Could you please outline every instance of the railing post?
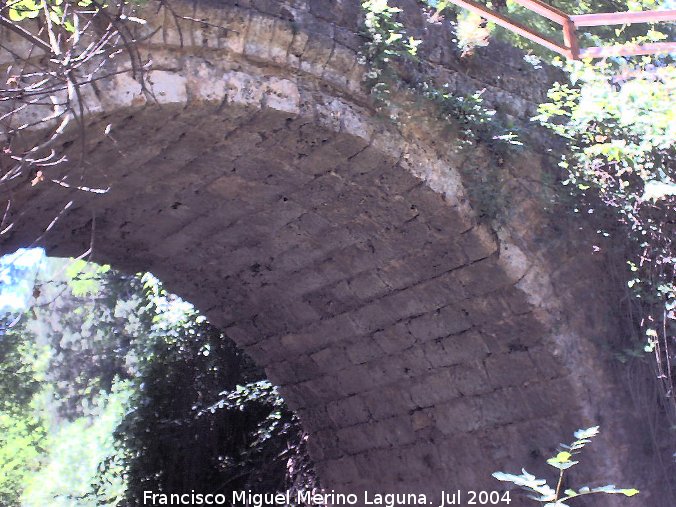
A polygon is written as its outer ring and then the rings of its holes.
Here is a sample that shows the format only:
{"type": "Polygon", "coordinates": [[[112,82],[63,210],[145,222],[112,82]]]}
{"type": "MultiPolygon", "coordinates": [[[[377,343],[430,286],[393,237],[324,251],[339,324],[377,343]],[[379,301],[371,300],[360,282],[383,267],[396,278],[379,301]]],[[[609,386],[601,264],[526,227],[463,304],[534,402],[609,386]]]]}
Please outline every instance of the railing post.
{"type": "Polygon", "coordinates": [[[579,45],[578,43],[575,25],[569,17],[563,25],[563,32],[564,42],[565,46],[569,48],[571,55],[571,59],[575,60],[579,60],[579,45]]]}

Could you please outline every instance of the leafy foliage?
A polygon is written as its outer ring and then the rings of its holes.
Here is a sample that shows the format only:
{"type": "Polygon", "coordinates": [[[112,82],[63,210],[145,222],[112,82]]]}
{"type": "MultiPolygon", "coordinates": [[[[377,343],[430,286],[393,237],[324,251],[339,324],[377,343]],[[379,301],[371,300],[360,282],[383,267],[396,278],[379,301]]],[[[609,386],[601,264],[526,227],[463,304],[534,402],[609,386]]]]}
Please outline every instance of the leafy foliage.
{"type": "Polygon", "coordinates": [[[46,431],[40,420],[27,414],[14,413],[4,410],[0,412],[0,503],[7,507],[19,506],[22,491],[33,473],[40,467],[40,461],[43,451],[42,444],[46,431]]]}
{"type": "MultiPolygon", "coordinates": [[[[496,35],[530,52],[525,58],[539,68],[540,60],[535,54],[564,69],[569,82],[555,83],[548,92],[549,101],[540,105],[536,120],[568,141],[568,150],[560,164],[567,175],[564,182],[574,199],[575,212],[610,212],[620,221],[622,232],[630,238],[627,260],[627,288],[636,303],[632,308],[632,316],[643,337],[615,354],[623,361],[647,352],[654,355],[655,374],[672,422],[676,421],[676,368],[672,367],[669,350],[676,349],[676,254],[674,250],[676,203],[676,116],[674,112],[676,72],[672,55],[628,58],[610,58],[603,61],[562,62],[560,58],[508,31],[496,30],[496,35]]],[[[580,36],[584,45],[632,44],[658,41],[674,37],[674,27],[667,24],[637,25],[590,28],[580,36]]],[[[600,2],[578,2],[559,0],[551,4],[570,14],[657,9],[665,4],[658,0],[604,0],[600,2]]],[[[560,36],[561,27],[511,1],[489,1],[484,3],[551,37],[560,36]]],[[[461,12],[445,0],[427,0],[425,4],[434,9],[433,18],[439,19],[444,13],[461,12]]],[[[597,231],[604,236],[611,234],[606,227],[597,231]]]]}
{"type": "Polygon", "coordinates": [[[402,9],[390,6],[387,0],[367,0],[362,2],[361,7],[365,15],[364,22],[364,34],[368,40],[360,57],[360,62],[367,65],[366,82],[370,89],[372,95],[380,105],[387,105],[391,93],[390,81],[396,79],[397,73],[392,65],[415,58],[421,41],[407,35],[403,25],[397,18],[402,9]]]}
{"type": "Polygon", "coordinates": [[[219,493],[254,488],[258,491],[276,491],[287,486],[287,460],[296,452],[303,449],[304,441],[297,421],[270,384],[262,379],[262,374],[223,334],[211,325],[190,306],[180,311],[168,301],[176,298],[166,293],[154,278],[144,276],[145,302],[140,309],[140,318],[150,323],[149,338],[134,345],[137,362],[136,392],[129,412],[116,432],[121,459],[126,465],[129,479],[125,505],[137,505],[145,490],[160,492],[197,491],[219,493]]]}
{"type": "MultiPolygon", "coordinates": [[[[447,0],[425,0],[423,3],[431,8],[430,21],[437,22],[442,20],[447,13],[453,15],[455,19],[452,23],[455,29],[455,38],[453,40],[461,51],[461,56],[467,56],[472,54],[475,48],[488,45],[490,40],[491,35],[495,27],[493,23],[489,23],[477,13],[456,6],[447,0]]],[[[492,2],[488,2],[488,6],[492,6],[492,2]]]]}
{"type": "Polygon", "coordinates": [[[0,335],[0,405],[0,504],[8,507],[19,506],[21,488],[29,479],[30,475],[40,467],[40,458],[43,452],[42,443],[46,433],[44,421],[32,412],[31,401],[40,388],[37,366],[39,352],[29,343],[24,342],[19,334],[11,329],[0,335]]]}
{"type": "MultiPolygon", "coordinates": [[[[0,454],[13,456],[10,473],[0,475],[0,489],[4,490],[3,505],[31,507],[78,505],[84,507],[97,505],[85,498],[96,475],[98,463],[113,452],[111,432],[124,412],[129,392],[120,378],[126,371],[118,357],[120,342],[116,342],[113,330],[125,320],[111,314],[109,304],[124,302],[124,293],[111,294],[117,279],[107,275],[109,268],[79,262],[41,261],[37,276],[27,269],[8,274],[7,284],[22,287],[30,280],[33,305],[22,314],[4,316],[8,323],[0,339],[0,370],[7,374],[0,385],[0,403],[3,407],[3,420],[12,426],[6,429],[7,440],[2,442],[0,454]],[[54,311],[63,311],[60,319],[54,311]]],[[[111,490],[123,488],[124,481],[121,475],[108,478],[111,490]]]]}
{"type": "MultiPolygon", "coordinates": [[[[94,398],[87,416],[81,416],[71,421],[55,420],[49,421],[45,437],[41,443],[44,450],[39,469],[35,470],[22,485],[21,507],[42,507],[46,505],[53,507],[93,507],[100,504],[92,496],[92,482],[105,479],[106,497],[114,500],[107,505],[115,505],[115,500],[121,499],[125,490],[125,477],[120,473],[110,473],[98,480],[98,467],[100,462],[105,460],[114,453],[113,438],[113,431],[126,411],[131,391],[127,382],[116,382],[109,393],[103,393],[94,398]]],[[[42,400],[45,405],[39,413],[46,413],[50,406],[42,400]]]]}
{"type": "Polygon", "coordinates": [[[500,126],[496,127],[495,110],[489,109],[484,106],[482,97],[484,89],[467,96],[458,96],[448,92],[448,84],[439,89],[426,82],[422,82],[415,90],[435,105],[442,120],[460,125],[459,140],[467,145],[471,145],[475,140],[486,141],[493,145],[492,149],[499,152],[498,145],[510,145],[521,146],[518,136],[511,130],[504,130],[500,126]]]}
{"type": "Polygon", "coordinates": [[[0,343],[0,371],[5,375],[0,386],[0,470],[0,503],[11,507],[135,505],[141,501],[144,488],[167,493],[193,490],[222,493],[237,489],[254,488],[258,491],[276,491],[283,488],[313,488],[316,484],[312,463],[307,456],[305,440],[297,419],[286,407],[278,393],[251,361],[189,304],[166,292],[152,275],[125,276],[107,267],[80,262],[52,260],[45,262],[33,294],[35,303],[18,321],[14,316],[0,343]]]}
{"type": "Polygon", "coordinates": [[[62,0],[18,0],[8,4],[8,16],[10,20],[18,22],[28,19],[35,19],[42,16],[50,23],[63,26],[66,31],[72,33],[76,31],[75,23],[75,19],[78,15],[95,13],[103,7],[93,0],[77,0],[77,2],[69,2],[62,0]]]}
{"type": "Polygon", "coordinates": [[[116,379],[125,380],[134,375],[125,357],[133,340],[143,332],[132,310],[142,301],[136,292],[139,287],[134,278],[111,272],[109,266],[99,266],[78,261],[52,260],[44,266],[33,292],[35,302],[23,320],[20,333],[47,352],[47,364],[41,381],[48,383],[53,391],[53,403],[60,416],[71,421],[88,414],[94,406],[94,400],[103,392],[110,393],[116,379]]]}
{"type": "Polygon", "coordinates": [[[539,479],[522,468],[522,474],[511,474],[503,472],[496,472],[491,475],[502,482],[510,482],[529,493],[527,497],[544,504],[544,507],[569,507],[568,501],[574,498],[586,495],[599,493],[620,494],[630,497],[640,493],[634,488],[616,488],[613,484],[600,487],[582,487],[576,490],[569,488],[561,492],[563,481],[564,472],[580,462],[572,460],[572,457],[580,452],[586,444],[590,443],[592,438],[598,434],[598,426],[585,429],[580,429],[574,433],[575,440],[570,445],[560,444],[560,451],[553,457],[548,459],[547,463],[559,471],[559,475],[556,488],[551,487],[545,479],[539,479]]]}
{"type": "Polygon", "coordinates": [[[396,19],[396,15],[401,12],[400,8],[389,6],[387,0],[367,0],[361,3],[365,14],[364,25],[371,41],[367,49],[366,57],[377,66],[381,63],[389,63],[392,58],[402,57],[412,57],[416,55],[418,47],[422,41],[406,35],[403,24],[396,19]]]}
{"type": "Polygon", "coordinates": [[[459,126],[461,146],[467,146],[478,140],[490,140],[495,144],[520,144],[515,133],[504,125],[495,116],[495,111],[487,108],[483,105],[482,90],[464,96],[453,93],[447,83],[439,86],[425,75],[425,71],[413,70],[408,64],[415,63],[424,68],[424,62],[417,57],[422,40],[407,35],[404,25],[399,19],[402,9],[388,5],[388,0],[369,0],[361,3],[365,17],[364,24],[367,41],[361,56],[361,62],[367,65],[366,82],[379,110],[387,114],[390,119],[397,123],[400,115],[411,116],[415,112],[399,111],[400,103],[393,107],[392,98],[393,91],[411,92],[413,96],[425,99],[428,103],[436,106],[440,119],[455,126],[459,126]],[[412,73],[414,77],[403,78],[403,75],[412,73]]]}
{"type": "Polygon", "coordinates": [[[674,250],[676,202],[676,116],[673,106],[675,99],[676,68],[664,57],[643,57],[637,61],[620,59],[601,63],[579,62],[567,64],[571,84],[556,83],[548,92],[549,102],[541,105],[536,120],[568,140],[569,150],[560,164],[569,175],[565,181],[578,203],[578,207],[593,212],[598,201],[614,212],[626,231],[633,245],[631,256],[627,260],[627,287],[638,303],[636,321],[643,331],[643,338],[639,348],[655,354],[656,374],[664,386],[664,393],[674,407],[674,375],[668,351],[676,342],[676,255],[674,250]]]}

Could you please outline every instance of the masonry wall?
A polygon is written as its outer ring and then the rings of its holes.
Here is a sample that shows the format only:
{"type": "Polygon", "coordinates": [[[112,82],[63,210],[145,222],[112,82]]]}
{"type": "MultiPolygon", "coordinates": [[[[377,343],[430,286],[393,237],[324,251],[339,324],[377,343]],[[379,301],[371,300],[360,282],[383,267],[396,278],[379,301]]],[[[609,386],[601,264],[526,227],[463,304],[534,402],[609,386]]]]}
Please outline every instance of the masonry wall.
{"type": "MultiPolygon", "coordinates": [[[[645,505],[671,505],[668,488],[650,448],[644,445],[645,424],[626,402],[626,388],[599,345],[620,332],[613,282],[605,276],[612,259],[605,244],[594,254],[591,237],[552,203],[556,142],[532,130],[525,148],[495,156],[490,147],[477,145],[461,150],[455,132],[429,114],[396,125],[376,112],[363,85],[364,67],[358,63],[360,10],[357,1],[176,2],[174,14],[165,9],[150,15],[147,33],[160,29],[140,47],[143,56],[151,61],[147,92],[123,73],[84,91],[88,110],[85,170],[76,164],[77,132],[66,132],[58,147],[71,161],[51,169],[46,180],[32,187],[30,178],[0,187],[1,200],[11,203],[11,229],[0,237],[2,252],[38,243],[53,255],[79,255],[93,247],[93,258],[130,271],[149,270],[204,312],[261,365],[302,419],[324,487],[342,491],[425,492],[436,502],[441,490],[494,490],[504,487],[489,476],[498,469],[544,471],[543,461],[577,428],[601,423],[603,434],[585,456],[587,477],[640,487],[645,505]],[[500,204],[497,216],[485,217],[486,198],[500,204]],[[100,194],[73,187],[108,190],[100,194]]],[[[416,2],[402,2],[407,26],[425,38],[424,53],[434,78],[462,94],[484,87],[487,101],[524,129],[555,72],[534,72],[510,49],[494,45],[464,60],[452,49],[449,26],[426,23],[416,2]]],[[[619,505],[617,498],[597,499],[593,505],[619,505]]],[[[411,97],[403,93],[394,98],[404,107],[411,97]]]]}

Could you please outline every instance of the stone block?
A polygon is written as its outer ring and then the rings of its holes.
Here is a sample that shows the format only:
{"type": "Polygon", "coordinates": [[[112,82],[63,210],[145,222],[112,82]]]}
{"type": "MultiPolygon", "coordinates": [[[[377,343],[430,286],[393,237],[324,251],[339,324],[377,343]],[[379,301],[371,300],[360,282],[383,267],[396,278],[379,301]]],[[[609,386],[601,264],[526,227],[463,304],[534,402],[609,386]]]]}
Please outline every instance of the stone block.
{"type": "Polygon", "coordinates": [[[411,421],[411,425],[414,431],[418,431],[433,427],[434,425],[434,420],[433,409],[418,409],[414,411],[410,416],[411,421]]]}
{"type": "Polygon", "coordinates": [[[431,370],[432,370],[432,366],[422,350],[419,346],[415,346],[408,349],[399,354],[403,367],[403,371],[404,375],[410,378],[414,378],[420,375],[425,374],[431,370]]]}
{"type": "Polygon", "coordinates": [[[450,366],[447,369],[450,376],[450,382],[453,388],[462,396],[472,396],[481,395],[485,393],[491,392],[493,388],[490,384],[485,370],[481,363],[477,361],[476,362],[450,366]]]}
{"type": "Polygon", "coordinates": [[[248,29],[244,43],[243,53],[255,61],[266,61],[269,57],[269,49],[273,34],[274,34],[275,18],[255,14],[250,18],[248,29]]]}
{"type": "Polygon", "coordinates": [[[371,376],[366,365],[352,365],[338,372],[337,372],[335,380],[337,390],[344,396],[349,396],[367,391],[371,386],[371,376]]]}
{"type": "Polygon", "coordinates": [[[481,427],[488,428],[515,423],[529,418],[530,408],[527,404],[521,389],[509,387],[478,397],[478,401],[481,413],[481,427]]]}
{"type": "MultiPolygon", "coordinates": [[[[302,396],[308,400],[307,406],[322,406],[340,397],[335,376],[319,374],[314,374],[309,379],[293,385],[302,396]]],[[[299,367],[299,371],[302,372],[299,367]]]]}
{"type": "Polygon", "coordinates": [[[386,296],[380,300],[384,306],[391,310],[392,314],[396,317],[392,321],[397,321],[409,317],[420,315],[435,310],[444,304],[437,299],[430,299],[424,290],[417,287],[413,286],[401,290],[393,294],[386,296]]]}
{"type": "Polygon", "coordinates": [[[514,315],[519,315],[527,313],[533,310],[533,305],[528,300],[527,294],[523,291],[515,287],[509,287],[500,292],[500,296],[506,303],[514,315]]]}
{"type": "Polygon", "coordinates": [[[508,386],[515,386],[524,384],[537,379],[540,373],[533,363],[531,359],[528,351],[515,351],[510,353],[494,355],[485,359],[485,366],[492,386],[496,388],[508,386]]]}
{"type": "Polygon", "coordinates": [[[437,428],[445,435],[453,435],[470,432],[479,429],[482,424],[482,417],[481,406],[478,398],[473,398],[466,397],[462,398],[458,398],[436,406],[434,413],[437,428]]]}
{"type": "MultiPolygon", "coordinates": [[[[528,417],[535,418],[541,418],[553,416],[561,416],[565,406],[566,416],[577,410],[582,400],[576,396],[576,388],[571,383],[571,379],[565,378],[556,379],[534,383],[521,388],[519,392],[523,399],[524,411],[528,417]]],[[[577,382],[573,378],[572,383],[577,382]]]]}
{"type": "Polygon", "coordinates": [[[386,386],[381,388],[373,389],[362,394],[363,399],[373,419],[377,421],[408,412],[416,408],[416,404],[411,399],[409,393],[401,387],[386,386]]]}
{"type": "Polygon", "coordinates": [[[460,302],[463,311],[467,314],[467,319],[472,325],[483,328],[487,324],[494,322],[505,320],[511,316],[511,311],[503,299],[496,295],[489,295],[478,297],[460,302]]]}
{"type": "Polygon", "coordinates": [[[550,345],[534,346],[528,348],[528,353],[532,361],[540,373],[541,378],[546,379],[552,379],[565,376],[570,374],[570,368],[564,362],[564,357],[556,351],[554,347],[550,345]]]}
{"type": "Polygon", "coordinates": [[[416,441],[416,435],[408,415],[404,414],[380,421],[375,424],[375,430],[372,434],[383,434],[386,440],[390,446],[397,448],[411,444],[416,441]]]}
{"type": "Polygon", "coordinates": [[[477,331],[469,331],[433,340],[425,344],[422,349],[429,363],[434,367],[442,367],[474,361],[483,359],[489,354],[489,350],[482,337],[477,331]]]}
{"type": "Polygon", "coordinates": [[[307,42],[300,57],[300,67],[301,71],[307,72],[318,76],[322,75],[332,53],[335,43],[332,38],[323,35],[313,34],[309,34],[307,42]]]}
{"type": "Polygon", "coordinates": [[[357,340],[356,342],[346,346],[347,356],[353,364],[362,364],[375,359],[387,355],[378,344],[378,342],[371,336],[366,336],[357,340]]]}
{"type": "Polygon", "coordinates": [[[369,300],[383,295],[389,292],[389,288],[377,274],[376,272],[367,272],[365,273],[361,273],[347,282],[352,292],[358,299],[365,300],[369,300]]]}
{"type": "Polygon", "coordinates": [[[348,315],[359,335],[372,333],[389,325],[400,319],[400,311],[395,302],[389,297],[385,297],[368,304],[349,313],[348,315]]]}
{"type": "Polygon", "coordinates": [[[420,274],[412,267],[408,263],[406,259],[399,259],[390,262],[386,265],[376,271],[378,276],[386,286],[392,289],[397,290],[407,287],[419,281],[420,279],[420,274]]]}
{"type": "Polygon", "coordinates": [[[272,38],[272,43],[269,48],[269,57],[272,62],[278,65],[282,65],[286,64],[288,52],[293,42],[294,34],[293,24],[288,21],[276,18],[274,26],[274,32],[272,38]]]}
{"type": "Polygon", "coordinates": [[[334,460],[344,455],[344,453],[340,447],[340,443],[338,437],[334,428],[330,428],[311,433],[308,439],[308,447],[313,456],[316,451],[322,458],[314,458],[320,462],[324,462],[327,460],[334,460]]]}
{"type": "Polygon", "coordinates": [[[459,269],[454,273],[465,288],[468,296],[480,296],[492,293],[511,285],[512,281],[507,275],[499,262],[498,258],[491,257],[474,262],[470,265],[459,269]]]}
{"type": "MultiPolygon", "coordinates": [[[[412,257],[406,260],[407,264],[418,271],[424,273],[425,277],[437,279],[441,275],[453,271],[467,263],[467,259],[463,251],[450,240],[442,242],[441,249],[437,244],[435,250],[412,257]]],[[[456,291],[451,291],[447,285],[444,285],[445,295],[445,301],[454,300],[458,298],[456,291]]]]}
{"type": "Polygon", "coordinates": [[[389,443],[384,432],[375,429],[374,424],[366,423],[339,429],[337,432],[340,446],[346,453],[351,455],[364,452],[371,449],[388,446],[389,443]]]}
{"type": "Polygon", "coordinates": [[[378,343],[382,350],[389,354],[393,354],[410,347],[416,342],[415,338],[410,332],[404,323],[400,323],[393,326],[390,326],[383,330],[376,331],[372,336],[374,340],[378,343]]]}
{"type": "Polygon", "coordinates": [[[314,353],[310,357],[317,365],[322,370],[326,372],[331,372],[342,369],[351,364],[345,350],[339,346],[331,346],[314,353]]]}
{"type": "Polygon", "coordinates": [[[350,426],[368,421],[371,416],[366,403],[360,395],[354,395],[338,400],[327,405],[326,410],[329,416],[336,426],[350,426]]]}
{"type": "Polygon", "coordinates": [[[357,56],[354,51],[340,44],[336,43],[333,48],[332,52],[326,64],[322,77],[339,86],[345,86],[350,72],[357,63],[357,56]]]}
{"type": "MultiPolygon", "coordinates": [[[[327,411],[327,407],[320,405],[310,407],[306,407],[296,410],[296,413],[304,426],[302,426],[308,428],[310,427],[316,430],[327,428],[332,426],[333,422],[329,417],[327,411]]],[[[287,389],[282,387],[280,391],[283,398],[288,404],[289,402],[285,396],[287,389]]]]}
{"type": "Polygon", "coordinates": [[[254,343],[261,339],[257,331],[253,325],[249,323],[242,323],[227,327],[224,331],[225,334],[239,345],[243,347],[254,343]]]}
{"type": "Polygon", "coordinates": [[[506,351],[521,350],[526,350],[530,347],[542,343],[543,337],[548,334],[546,328],[543,323],[536,319],[533,314],[525,314],[518,316],[514,316],[501,320],[484,322],[479,327],[480,332],[485,338],[486,343],[490,351],[497,353],[506,351]]]}
{"type": "MultiPolygon", "coordinates": [[[[283,360],[278,362],[273,363],[266,365],[266,372],[275,385],[281,385],[292,384],[304,380],[303,376],[296,375],[297,369],[290,361],[283,360]]],[[[283,357],[282,355],[277,357],[283,357]]]]}
{"type": "Polygon", "coordinates": [[[463,332],[471,327],[471,323],[461,310],[451,307],[445,307],[412,319],[407,323],[407,327],[411,334],[420,342],[426,342],[435,339],[463,332]]]}
{"type": "Polygon", "coordinates": [[[458,397],[459,393],[457,389],[453,386],[449,371],[442,370],[414,380],[409,388],[411,398],[416,405],[421,408],[432,407],[442,402],[448,401],[458,397]]]}
{"type": "Polygon", "coordinates": [[[467,231],[460,236],[459,242],[465,253],[471,261],[475,261],[486,258],[498,251],[498,246],[497,241],[489,230],[484,227],[479,226],[467,231]]]}

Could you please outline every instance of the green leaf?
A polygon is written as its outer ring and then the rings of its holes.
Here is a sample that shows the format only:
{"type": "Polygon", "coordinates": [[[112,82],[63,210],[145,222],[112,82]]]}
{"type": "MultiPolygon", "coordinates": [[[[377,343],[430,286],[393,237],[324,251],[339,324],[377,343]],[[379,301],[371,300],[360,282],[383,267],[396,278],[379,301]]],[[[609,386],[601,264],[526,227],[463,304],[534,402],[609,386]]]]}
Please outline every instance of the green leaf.
{"type": "Polygon", "coordinates": [[[550,465],[560,470],[565,470],[579,463],[577,462],[579,461],[559,462],[555,461],[552,459],[547,460],[547,462],[550,465]]]}
{"type": "Polygon", "coordinates": [[[61,16],[55,11],[57,10],[50,10],[49,13],[49,17],[52,22],[57,25],[61,25],[61,16]]]}
{"type": "Polygon", "coordinates": [[[390,44],[396,41],[401,39],[404,36],[400,33],[390,33],[389,37],[388,38],[385,42],[386,44],[390,44]]]}
{"type": "Polygon", "coordinates": [[[563,463],[569,461],[572,456],[570,452],[565,451],[561,451],[563,452],[559,452],[555,458],[551,458],[560,463],[563,463]]]}
{"type": "Polygon", "coordinates": [[[540,494],[541,496],[540,501],[547,501],[555,499],[555,491],[548,485],[544,479],[537,479],[534,475],[530,474],[523,468],[521,475],[508,474],[503,472],[496,472],[492,474],[493,477],[501,481],[514,483],[516,485],[540,494]]]}
{"type": "Polygon", "coordinates": [[[599,426],[595,426],[585,429],[579,429],[574,433],[574,437],[578,440],[589,439],[595,436],[599,433],[599,426]]]}

